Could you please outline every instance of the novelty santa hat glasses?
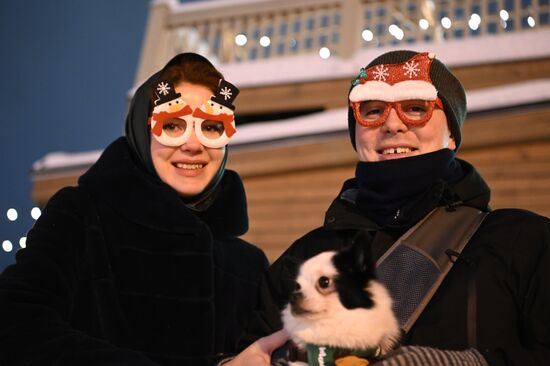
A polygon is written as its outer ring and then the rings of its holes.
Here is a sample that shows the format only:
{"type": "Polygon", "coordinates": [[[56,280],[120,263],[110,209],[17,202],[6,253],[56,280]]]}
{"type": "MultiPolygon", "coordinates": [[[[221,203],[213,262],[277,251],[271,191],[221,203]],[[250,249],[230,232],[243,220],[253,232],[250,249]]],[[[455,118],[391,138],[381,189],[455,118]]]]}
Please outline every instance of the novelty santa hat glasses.
{"type": "MultiPolygon", "coordinates": [[[[353,80],[349,96],[350,105],[348,111],[348,127],[353,147],[355,148],[355,126],[356,122],[365,126],[369,125],[365,118],[361,117],[360,105],[362,101],[375,100],[386,102],[384,113],[389,113],[389,109],[394,105],[401,119],[412,124],[420,124],[428,121],[435,104],[443,109],[446,115],[451,133],[455,140],[457,148],[460,144],[461,138],[460,130],[466,115],[466,100],[464,90],[461,84],[446,66],[429,53],[419,53],[412,51],[393,51],[381,55],[360,71],[358,77],[353,80]],[[415,100],[426,101],[426,113],[421,120],[407,120],[400,103],[406,100],[415,100]]],[[[377,120],[372,126],[379,124],[381,120],[377,120]]]]}

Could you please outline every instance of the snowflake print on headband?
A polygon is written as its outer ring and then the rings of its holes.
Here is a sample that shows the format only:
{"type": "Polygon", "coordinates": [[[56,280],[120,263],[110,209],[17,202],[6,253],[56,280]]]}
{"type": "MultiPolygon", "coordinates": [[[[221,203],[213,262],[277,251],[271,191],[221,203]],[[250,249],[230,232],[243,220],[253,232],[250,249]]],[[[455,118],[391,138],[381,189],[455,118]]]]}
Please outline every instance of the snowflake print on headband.
{"type": "Polygon", "coordinates": [[[408,76],[410,77],[408,78],[417,77],[419,70],[420,72],[419,63],[414,61],[415,60],[411,60],[407,62],[406,62],[404,66],[403,67],[405,70],[404,74],[408,76]]]}
{"type": "Polygon", "coordinates": [[[373,73],[374,73],[374,79],[380,81],[386,81],[387,77],[389,76],[388,72],[388,68],[383,65],[377,65],[373,73]]]}

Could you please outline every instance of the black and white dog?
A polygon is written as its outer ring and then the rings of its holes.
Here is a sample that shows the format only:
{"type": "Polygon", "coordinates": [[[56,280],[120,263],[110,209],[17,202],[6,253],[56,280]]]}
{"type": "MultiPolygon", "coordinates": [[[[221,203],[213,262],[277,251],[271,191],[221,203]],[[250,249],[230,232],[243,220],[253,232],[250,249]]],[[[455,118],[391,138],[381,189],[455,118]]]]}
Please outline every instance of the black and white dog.
{"type": "Polygon", "coordinates": [[[374,267],[369,250],[362,242],[361,237],[356,236],[348,248],[338,252],[334,251],[323,252],[305,261],[300,267],[296,282],[296,289],[282,313],[284,327],[299,348],[306,349],[312,345],[316,346],[319,354],[314,355],[322,362],[311,360],[312,356],[308,349],[309,365],[331,364],[330,361],[323,362],[321,358],[331,349],[338,349],[341,355],[343,350],[354,350],[373,351],[374,358],[391,350],[398,341],[400,334],[398,322],[392,310],[392,301],[386,288],[376,280],[374,267]]]}

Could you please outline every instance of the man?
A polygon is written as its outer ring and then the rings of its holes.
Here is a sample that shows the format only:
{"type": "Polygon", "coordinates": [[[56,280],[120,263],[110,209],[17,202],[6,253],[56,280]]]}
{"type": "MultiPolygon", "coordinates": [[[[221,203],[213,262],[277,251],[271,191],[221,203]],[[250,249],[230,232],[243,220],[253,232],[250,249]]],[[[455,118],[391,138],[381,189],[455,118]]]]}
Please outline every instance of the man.
{"type": "MultiPolygon", "coordinates": [[[[357,231],[366,231],[370,240],[366,242],[379,264],[377,271],[395,300],[394,309],[404,330],[400,347],[376,365],[546,365],[550,355],[550,220],[527,211],[514,209],[489,210],[490,190],[474,167],[454,156],[461,143],[461,130],[466,114],[466,97],[461,83],[433,54],[408,51],[393,51],[376,58],[353,80],[349,95],[348,123],[351,141],[358,157],[355,178],[347,181],[327,212],[324,225],[300,238],[272,265],[261,292],[262,304],[248,328],[249,334],[244,344],[281,329],[280,310],[294,290],[293,276],[297,263],[324,251],[341,249],[357,231]],[[452,268],[429,283],[437,283],[432,294],[420,280],[426,274],[414,263],[401,263],[405,268],[392,266],[392,260],[384,262],[379,258],[391,258],[394,243],[398,244],[403,234],[412,232],[425,221],[430,233],[440,230],[429,216],[437,210],[451,220],[452,213],[463,208],[476,212],[484,219],[466,235],[460,230],[449,242],[459,241],[456,236],[466,237],[461,248],[446,251],[452,268]],[[411,289],[423,293],[417,300],[410,297],[411,289]]],[[[279,332],[255,342],[227,365],[268,364],[258,360],[269,360],[269,354],[285,340],[284,334],[279,332]]],[[[449,220],[454,228],[463,224],[449,220]]]]}

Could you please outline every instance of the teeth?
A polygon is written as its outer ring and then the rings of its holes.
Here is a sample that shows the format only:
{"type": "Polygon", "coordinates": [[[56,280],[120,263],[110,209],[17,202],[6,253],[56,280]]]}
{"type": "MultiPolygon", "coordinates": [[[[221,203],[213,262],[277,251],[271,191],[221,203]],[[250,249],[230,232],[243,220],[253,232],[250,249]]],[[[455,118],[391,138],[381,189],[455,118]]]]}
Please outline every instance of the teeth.
{"type": "Polygon", "coordinates": [[[405,147],[399,147],[397,148],[390,148],[382,150],[382,154],[402,154],[407,153],[413,151],[409,148],[405,147]]]}
{"type": "Polygon", "coordinates": [[[194,170],[203,168],[204,164],[194,164],[180,163],[176,163],[176,167],[182,169],[187,169],[194,170]]]}

